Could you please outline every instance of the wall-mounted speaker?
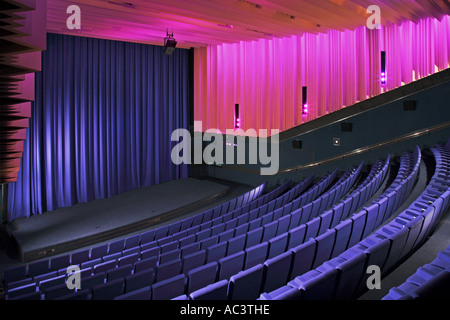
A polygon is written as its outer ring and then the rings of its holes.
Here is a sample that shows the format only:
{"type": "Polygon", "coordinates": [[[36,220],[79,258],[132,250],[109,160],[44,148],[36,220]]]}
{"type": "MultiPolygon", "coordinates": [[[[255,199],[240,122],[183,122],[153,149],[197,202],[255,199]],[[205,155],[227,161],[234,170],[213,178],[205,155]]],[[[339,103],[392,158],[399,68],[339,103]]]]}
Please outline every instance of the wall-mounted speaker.
{"type": "Polygon", "coordinates": [[[302,88],[302,105],[308,104],[307,103],[307,88],[308,87],[304,86],[302,88]]]}
{"type": "Polygon", "coordinates": [[[292,147],[295,149],[301,149],[302,147],[302,141],[300,140],[296,140],[292,141],[292,147]]]}
{"type": "Polygon", "coordinates": [[[385,51],[381,51],[380,59],[381,65],[381,73],[386,72],[386,55],[385,51]]]}
{"type": "Polygon", "coordinates": [[[386,55],[385,51],[381,51],[381,57],[380,55],[381,61],[381,84],[386,84],[387,79],[386,68],[386,55]]]}
{"type": "Polygon", "coordinates": [[[403,110],[408,111],[415,111],[416,109],[416,105],[415,100],[406,100],[408,101],[403,101],[403,110]]]}
{"type": "Polygon", "coordinates": [[[351,132],[352,130],[352,123],[348,122],[345,122],[341,123],[341,131],[344,132],[351,132]]]}

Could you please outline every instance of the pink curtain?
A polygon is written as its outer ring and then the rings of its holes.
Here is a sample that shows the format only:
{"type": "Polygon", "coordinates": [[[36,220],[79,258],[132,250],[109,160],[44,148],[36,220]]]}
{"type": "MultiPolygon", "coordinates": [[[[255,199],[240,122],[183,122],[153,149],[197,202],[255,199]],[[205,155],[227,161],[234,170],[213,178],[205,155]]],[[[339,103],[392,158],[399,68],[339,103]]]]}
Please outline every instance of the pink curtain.
{"type": "Polygon", "coordinates": [[[364,26],[351,31],[332,31],[326,34],[307,34],[285,38],[264,39],[233,44],[225,44],[195,49],[195,101],[194,120],[202,121],[203,131],[214,128],[223,132],[234,127],[234,106],[237,102],[240,106],[241,129],[277,129],[283,131],[340,109],[449,67],[450,57],[450,16],[446,16],[441,21],[431,18],[422,20],[416,24],[412,22],[405,22],[400,25],[391,25],[378,30],[370,30],[364,26]],[[386,51],[386,71],[387,81],[385,85],[380,84],[381,65],[380,58],[381,51],[386,51]],[[302,86],[307,86],[308,114],[303,116],[301,110],[302,96],[302,86]]]}

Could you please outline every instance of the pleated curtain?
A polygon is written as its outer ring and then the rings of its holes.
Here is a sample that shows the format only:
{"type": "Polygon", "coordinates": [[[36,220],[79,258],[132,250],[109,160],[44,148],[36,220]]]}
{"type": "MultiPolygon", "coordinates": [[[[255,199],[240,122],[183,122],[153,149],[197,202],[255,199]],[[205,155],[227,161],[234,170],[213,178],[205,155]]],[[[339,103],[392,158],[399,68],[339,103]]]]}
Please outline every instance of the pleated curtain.
{"type": "Polygon", "coordinates": [[[173,144],[170,139],[172,131],[179,128],[189,128],[189,65],[188,50],[177,48],[171,57],[162,54],[162,47],[149,45],[63,35],[48,34],[47,50],[43,52],[42,72],[36,73],[36,92],[20,170],[17,182],[8,184],[8,221],[96,199],[103,199],[130,190],[189,176],[189,165],[173,165],[170,155],[173,144]]]}

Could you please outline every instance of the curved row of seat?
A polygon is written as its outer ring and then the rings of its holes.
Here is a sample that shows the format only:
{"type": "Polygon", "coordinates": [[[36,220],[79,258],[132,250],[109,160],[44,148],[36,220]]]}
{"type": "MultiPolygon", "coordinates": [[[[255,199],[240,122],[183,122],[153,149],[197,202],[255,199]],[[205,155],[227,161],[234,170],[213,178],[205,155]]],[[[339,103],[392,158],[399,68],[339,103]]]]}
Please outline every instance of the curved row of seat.
{"type": "MultiPolygon", "coordinates": [[[[267,186],[266,182],[251,190],[218,206],[172,224],[157,228],[137,235],[131,236],[105,244],[76,252],[71,255],[65,255],[49,259],[41,259],[37,261],[11,268],[4,270],[3,279],[6,289],[13,282],[26,279],[31,280],[35,277],[65,268],[70,265],[78,265],[83,262],[100,258],[107,255],[130,249],[139,245],[152,241],[157,241],[165,238],[169,234],[173,234],[178,226],[178,230],[182,228],[187,229],[194,225],[198,224],[218,216],[241,209],[247,205],[252,206],[256,206],[270,201],[282,194],[289,188],[291,181],[287,181],[272,191],[261,197],[267,186]]],[[[160,243],[164,243],[163,239],[160,243]]]]}
{"type": "MultiPolygon", "coordinates": [[[[173,261],[174,270],[181,267],[178,260],[171,260],[170,251],[163,252],[159,251],[165,244],[158,246],[158,259],[153,268],[142,263],[137,265],[141,272],[133,274],[132,268],[136,270],[136,265],[124,264],[130,260],[123,259],[120,265],[107,261],[97,265],[93,275],[86,272],[83,283],[96,289],[90,290],[83,289],[63,298],[86,298],[91,295],[93,299],[110,299],[115,297],[112,288],[116,288],[118,292],[128,292],[124,295],[119,297],[119,299],[136,297],[140,292],[147,297],[169,299],[182,287],[187,288],[186,292],[192,294],[191,298],[198,299],[210,296],[209,292],[214,292],[209,284],[219,280],[213,285],[225,288],[228,295],[231,291],[237,298],[242,290],[230,290],[228,279],[241,270],[254,271],[255,263],[259,262],[262,257],[269,262],[264,264],[263,274],[270,268],[272,273],[277,267],[270,267],[271,259],[279,259],[286,250],[287,241],[294,233],[290,232],[295,228],[293,221],[297,221],[297,228],[301,220],[303,224],[303,237],[307,230],[313,230],[309,236],[319,236],[327,231],[367,201],[377,191],[387,172],[389,160],[372,165],[372,170],[367,179],[349,194],[344,196],[353,185],[360,172],[362,164],[357,169],[347,173],[326,192],[317,198],[309,196],[309,203],[292,211],[295,199],[286,196],[289,192],[283,196],[278,208],[273,211],[260,216],[258,207],[244,214],[237,214],[226,222],[236,219],[236,224],[231,224],[234,238],[229,238],[225,241],[227,245],[236,237],[240,243],[236,248],[244,244],[245,249],[235,253],[231,252],[231,256],[220,254],[214,257],[214,249],[228,253],[224,243],[210,242],[201,242],[209,238],[204,238],[192,253],[191,262],[197,260],[204,260],[204,264],[198,267],[189,269],[185,272],[172,277],[168,275],[155,279],[162,273],[153,271],[158,268],[158,264],[173,261]],[[317,215],[327,209],[337,198],[341,201],[325,214],[317,215]],[[255,238],[255,245],[248,247],[244,243],[253,244],[247,240],[250,233],[255,238]],[[261,252],[266,252],[253,261],[246,258],[256,257],[261,252]],[[249,226],[256,221],[260,222],[250,230],[249,226]],[[246,264],[240,268],[236,268],[244,259],[246,264]],[[141,287],[146,284],[151,293],[141,287]],[[248,230],[245,238],[241,232],[248,230]],[[344,192],[338,197],[333,197],[340,192],[344,192]],[[266,230],[272,230],[264,236],[266,230]],[[215,276],[205,277],[206,274],[215,276]],[[288,231],[282,234],[281,230],[288,231]],[[314,208],[315,213],[311,214],[314,208]],[[341,187],[346,184],[346,188],[341,187]],[[315,223],[310,223],[313,219],[315,223]],[[237,237],[236,232],[240,233],[237,237]]],[[[59,290],[49,291],[48,299],[60,297],[67,294],[67,288],[61,284],[59,290]]],[[[391,204],[390,195],[386,204],[392,209],[401,202],[397,199],[391,204]]],[[[203,230],[205,235],[210,235],[208,229],[219,226],[211,223],[208,228],[203,230]]],[[[400,167],[398,177],[402,178],[406,165],[400,167]]],[[[306,199],[305,194],[312,194],[312,190],[317,189],[317,185],[301,196],[306,199]]],[[[44,290],[50,286],[43,280],[44,290]]],[[[384,194],[392,192],[393,184],[384,194]]],[[[322,238],[328,239],[328,234],[322,238]]],[[[134,262],[144,262],[149,259],[134,262]]],[[[274,260],[274,266],[279,262],[274,260]]],[[[39,296],[32,292],[30,295],[39,296]]],[[[198,240],[198,233],[194,239],[198,240]]],[[[171,253],[177,255],[179,251],[171,253]]],[[[327,188],[322,185],[323,190],[327,188]]]]}
{"type": "Polygon", "coordinates": [[[418,268],[416,272],[403,283],[400,286],[391,288],[388,294],[381,299],[384,300],[402,300],[425,299],[444,299],[448,300],[450,296],[450,245],[444,250],[440,251],[437,256],[433,261],[418,268]]]}
{"type": "MultiPolygon", "coordinates": [[[[264,244],[246,250],[246,258],[243,262],[241,258],[235,261],[236,266],[244,264],[243,271],[239,271],[230,277],[221,277],[219,267],[217,282],[190,293],[189,296],[183,294],[175,299],[224,299],[241,300],[256,299],[264,288],[275,287],[284,278],[288,277],[292,254],[292,247],[289,245],[276,256],[265,254],[264,244]],[[262,259],[251,264],[247,263],[248,258],[251,258],[252,249],[263,251],[262,259]]],[[[387,160],[383,165],[382,170],[377,169],[372,171],[378,173],[370,179],[364,182],[372,181],[381,184],[386,174],[389,162],[387,160]]],[[[168,292],[180,292],[179,288],[183,285],[182,277],[178,278],[174,278],[172,283],[166,282],[169,288],[168,292]]],[[[160,287],[164,286],[161,284],[156,287],[152,287],[151,295],[153,299],[160,296],[160,287]]],[[[131,298],[136,298],[141,294],[148,296],[148,292],[144,290],[136,291],[137,296],[132,293],[129,294],[131,298]]],[[[306,230],[305,225],[302,225],[302,232],[298,233],[301,243],[305,238],[306,230]]],[[[212,263],[209,267],[205,266],[203,272],[210,271],[213,278],[215,273],[212,263]],[[207,270],[208,267],[213,270],[207,270]]],[[[298,265],[302,264],[303,257],[298,255],[294,264],[298,265]]],[[[372,183],[363,183],[360,189],[370,186],[372,183]]],[[[295,233],[287,233],[292,238],[296,238],[295,233]]],[[[359,195],[355,200],[365,201],[359,195]]],[[[325,219],[323,223],[330,223],[331,219],[325,219]]],[[[355,190],[357,194],[361,193],[359,188],[355,190]]],[[[342,201],[338,204],[342,210],[342,201]]],[[[189,278],[188,284],[193,280],[189,278]]],[[[123,296],[128,299],[128,294],[123,296]]],[[[372,195],[363,193],[370,197],[372,195]]]]}
{"type": "MultiPolygon", "coordinates": [[[[44,291],[46,287],[48,287],[47,283],[53,283],[51,284],[61,283],[63,279],[60,279],[63,277],[57,276],[58,277],[54,276],[55,277],[50,279],[44,278],[43,278],[38,279],[43,282],[44,291]]],[[[93,268],[97,267],[99,267],[95,270],[99,272],[103,269],[105,270],[110,267],[115,263],[112,261],[105,262],[104,260],[104,263],[99,264],[101,265],[97,265],[93,268]]],[[[121,264],[125,263],[126,261],[130,263],[131,259],[135,259],[136,263],[140,261],[136,261],[136,254],[134,254],[134,257],[132,255],[128,257],[122,257],[125,258],[121,261],[119,261],[119,264],[121,264]]],[[[334,179],[337,173],[337,171],[334,172],[334,173],[329,176],[326,180],[328,179],[327,183],[334,179]]],[[[305,189],[308,184],[312,181],[312,177],[311,177],[304,182],[302,188],[305,189]]],[[[89,270],[81,270],[86,272],[86,277],[89,273],[90,275],[89,270]]],[[[12,287],[13,291],[13,294],[16,294],[15,289],[15,287],[12,287]]],[[[321,183],[323,189],[324,188],[326,187],[326,184],[321,183]]],[[[301,192],[299,190],[295,190],[295,188],[292,188],[294,189],[290,191],[301,192]]],[[[66,269],[62,269],[60,273],[64,273],[66,269]]],[[[140,267],[141,271],[143,268],[143,263],[140,267]]],[[[147,253],[143,252],[144,253],[148,256],[150,255],[147,251],[147,253]]],[[[115,270],[118,275],[120,270],[119,270],[115,270]]],[[[20,282],[16,285],[21,285],[24,284],[20,282]]],[[[92,263],[97,263],[96,261],[92,261],[92,263]]],[[[302,186],[302,183],[298,184],[302,186]]],[[[115,268],[118,265],[114,265],[115,268]]],[[[34,284],[30,284],[30,288],[32,285],[34,284]]],[[[119,269],[120,269],[121,266],[119,265],[119,269]]],[[[20,288],[23,289],[27,289],[25,288],[20,288]]],[[[88,266],[86,267],[90,267],[92,266],[88,266]]]]}
{"type": "MultiPolygon", "coordinates": [[[[106,256],[101,259],[97,259],[81,263],[82,268],[81,273],[87,277],[92,275],[92,269],[95,277],[102,270],[106,270],[114,264],[113,268],[117,266],[117,262],[119,262],[119,269],[125,264],[129,262],[137,264],[133,269],[141,271],[152,265],[155,257],[158,258],[159,250],[165,248],[164,245],[155,247],[156,240],[152,242],[143,244],[141,246],[128,249],[122,252],[127,256],[121,256],[121,252],[106,256]],[[148,258],[153,258],[149,261],[140,261],[148,258]]],[[[49,284],[54,285],[61,284],[65,280],[60,276],[65,274],[66,268],[60,270],[45,274],[45,277],[35,276],[29,284],[24,285],[24,281],[18,281],[10,284],[8,288],[11,293],[8,297],[13,297],[20,293],[16,288],[26,291],[30,287],[36,286],[41,287],[43,291],[48,291],[49,284]],[[52,276],[50,279],[46,276],[52,276]]],[[[311,177],[301,182],[295,187],[290,190],[285,196],[295,196],[300,193],[309,186],[314,178],[311,177]]],[[[335,178],[337,171],[327,178],[321,179],[319,184],[325,187],[330,180],[335,178]]],[[[194,246],[188,246],[188,242],[184,251],[185,256],[196,250],[194,246]]],[[[236,214],[240,213],[240,211],[235,211],[224,216],[230,219],[236,214]]],[[[44,262],[44,267],[48,267],[48,264],[44,262]]],[[[276,198],[279,204],[281,199],[276,198]]],[[[207,244],[199,242],[198,244],[207,244]]],[[[141,241],[144,239],[141,236],[141,241]]]]}
{"type": "MultiPolygon", "coordinates": [[[[448,168],[443,168],[443,162],[438,149],[433,149],[437,161],[436,172],[420,197],[401,213],[396,218],[377,230],[372,234],[348,249],[338,256],[329,260],[316,268],[296,278],[281,288],[261,295],[260,299],[347,299],[354,298],[367,290],[368,267],[373,266],[378,267],[382,275],[386,274],[420,245],[429,234],[444,212],[448,209],[449,193],[448,185],[439,180],[439,176],[448,174],[448,168]]],[[[401,188],[395,187],[396,194],[400,197],[410,194],[408,190],[403,192],[401,188]]],[[[394,203],[393,207],[395,211],[396,200],[391,194],[391,199],[394,203]]],[[[406,179],[401,184],[409,184],[410,179],[406,179]]]]}
{"type": "MultiPolygon", "coordinates": [[[[209,283],[214,282],[217,278],[227,278],[236,271],[242,270],[242,267],[246,268],[250,268],[261,259],[264,260],[267,256],[272,257],[284,252],[288,238],[287,231],[283,234],[275,234],[273,238],[263,242],[261,246],[257,244],[249,248],[246,245],[245,250],[223,258],[192,270],[187,277],[182,275],[176,276],[159,283],[152,285],[153,298],[158,299],[167,299],[173,297],[174,293],[181,292],[185,289],[190,292],[209,283]]],[[[346,180],[341,179],[341,183],[335,185],[341,185],[348,179],[353,182],[347,185],[347,189],[351,186],[356,178],[359,174],[362,165],[356,170],[352,170],[352,172],[346,180]]],[[[335,187],[322,196],[328,201],[329,194],[334,194],[335,187]]],[[[374,166],[372,172],[380,171],[374,166]]],[[[289,214],[287,218],[292,218],[289,214]]],[[[128,294],[134,295],[133,292],[128,294]]],[[[297,218],[297,223],[300,221],[297,218]]],[[[280,232],[280,227],[277,231],[280,232]]]]}
{"type": "MultiPolygon", "coordinates": [[[[438,252],[437,257],[432,261],[417,269],[416,273],[412,275],[400,286],[391,288],[388,294],[381,299],[385,300],[442,299],[450,299],[450,245],[444,250],[438,252]]],[[[446,146],[436,146],[431,150],[437,160],[437,170],[431,182],[418,200],[422,204],[431,205],[434,209],[432,219],[428,227],[428,234],[433,232],[443,215],[449,207],[450,195],[450,139],[446,146]],[[445,192],[441,192],[447,188],[445,192]]],[[[404,221],[399,219],[395,225],[398,227],[403,225],[412,227],[412,223],[404,221]]],[[[428,212],[427,216],[430,222],[432,213],[428,212]]],[[[421,210],[425,213],[429,208],[422,207],[421,210]]],[[[423,239],[418,239],[418,246],[423,239]]]]}

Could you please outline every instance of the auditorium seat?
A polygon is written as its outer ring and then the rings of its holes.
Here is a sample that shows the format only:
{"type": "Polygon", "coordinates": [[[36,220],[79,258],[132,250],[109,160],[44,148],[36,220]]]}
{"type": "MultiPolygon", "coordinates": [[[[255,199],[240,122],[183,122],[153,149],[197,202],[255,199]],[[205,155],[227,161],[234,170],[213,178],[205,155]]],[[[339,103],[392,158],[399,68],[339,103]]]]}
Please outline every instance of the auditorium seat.
{"type": "Polygon", "coordinates": [[[92,300],[112,300],[116,297],[122,295],[124,290],[124,280],[122,279],[114,279],[116,280],[108,281],[108,282],[97,285],[92,288],[92,300]]]}
{"type": "Polygon", "coordinates": [[[111,270],[108,270],[106,273],[106,281],[109,282],[116,279],[123,279],[128,276],[131,275],[133,266],[131,265],[133,264],[129,264],[127,265],[123,265],[111,270]]]}
{"type": "Polygon", "coordinates": [[[66,283],[66,277],[65,275],[61,275],[59,276],[58,276],[40,281],[39,282],[39,288],[42,292],[43,291],[49,288],[66,283]]]}
{"type": "Polygon", "coordinates": [[[258,298],[262,287],[263,271],[263,264],[258,264],[238,273],[230,277],[229,284],[229,296],[228,296],[230,300],[254,300],[258,298]]]}
{"type": "Polygon", "coordinates": [[[137,261],[134,265],[134,272],[135,274],[150,269],[150,268],[156,271],[157,261],[158,263],[158,257],[156,256],[155,256],[142,260],[137,261]]]}
{"type": "Polygon", "coordinates": [[[69,254],[65,254],[60,256],[52,258],[50,261],[50,269],[51,271],[55,271],[60,270],[60,269],[69,267],[71,264],[71,255],[69,254]]]}
{"type": "Polygon", "coordinates": [[[188,278],[187,293],[191,293],[197,290],[215,282],[217,277],[218,269],[218,263],[215,261],[209,263],[193,269],[188,272],[188,278]]]}
{"type": "Polygon", "coordinates": [[[285,284],[288,278],[290,272],[293,253],[290,251],[288,251],[269,259],[264,262],[264,274],[263,278],[264,280],[263,287],[263,291],[271,291],[285,284]]]}
{"type": "Polygon", "coordinates": [[[14,288],[8,291],[6,297],[8,299],[14,298],[20,296],[27,294],[33,293],[37,291],[36,288],[36,283],[31,283],[18,287],[14,288]]]}
{"type": "Polygon", "coordinates": [[[237,273],[243,269],[245,256],[244,251],[240,251],[236,253],[223,258],[219,260],[219,269],[218,280],[228,279],[233,275],[237,273]]]}
{"type": "Polygon", "coordinates": [[[90,258],[91,260],[95,260],[96,259],[101,258],[106,255],[107,255],[108,248],[108,244],[104,244],[102,245],[96,246],[91,249],[90,258]]]}
{"type": "Polygon", "coordinates": [[[185,256],[183,258],[182,274],[183,273],[187,276],[189,271],[200,266],[204,264],[206,260],[206,252],[205,250],[201,250],[185,256]]]}
{"type": "Polygon", "coordinates": [[[217,261],[222,258],[225,257],[228,245],[227,241],[222,241],[222,242],[209,246],[206,250],[206,263],[211,263],[209,262],[217,261]]]}
{"type": "Polygon", "coordinates": [[[156,283],[170,278],[180,274],[182,266],[182,261],[181,259],[177,259],[166,263],[159,265],[156,266],[156,283]]]}
{"type": "Polygon", "coordinates": [[[168,300],[173,298],[177,296],[183,295],[185,292],[185,278],[184,274],[180,274],[171,278],[167,278],[152,285],[151,290],[152,288],[152,300],[168,300]]]}
{"type": "Polygon", "coordinates": [[[135,273],[125,277],[125,293],[129,293],[147,286],[151,286],[154,282],[155,277],[155,273],[154,269],[150,268],[139,273],[135,273]]]}
{"type": "Polygon", "coordinates": [[[32,277],[36,276],[40,274],[48,273],[50,271],[49,264],[49,260],[47,259],[43,259],[45,260],[40,260],[32,262],[28,264],[28,276],[32,277]]]}

